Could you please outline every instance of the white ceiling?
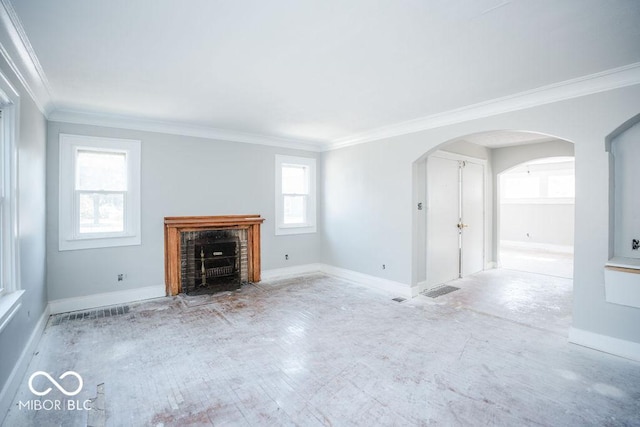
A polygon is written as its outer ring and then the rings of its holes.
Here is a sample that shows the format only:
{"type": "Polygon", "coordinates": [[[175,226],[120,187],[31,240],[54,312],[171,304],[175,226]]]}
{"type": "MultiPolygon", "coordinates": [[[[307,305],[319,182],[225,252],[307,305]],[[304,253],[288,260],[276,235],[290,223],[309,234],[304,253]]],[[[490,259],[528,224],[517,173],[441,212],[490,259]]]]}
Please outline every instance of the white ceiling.
{"type": "Polygon", "coordinates": [[[155,0],[151,1],[11,0],[12,6],[46,78],[50,101],[47,110],[60,116],[81,112],[100,117],[114,117],[214,129],[323,146],[370,132],[515,94],[640,62],[640,0],[281,0],[155,0]]]}

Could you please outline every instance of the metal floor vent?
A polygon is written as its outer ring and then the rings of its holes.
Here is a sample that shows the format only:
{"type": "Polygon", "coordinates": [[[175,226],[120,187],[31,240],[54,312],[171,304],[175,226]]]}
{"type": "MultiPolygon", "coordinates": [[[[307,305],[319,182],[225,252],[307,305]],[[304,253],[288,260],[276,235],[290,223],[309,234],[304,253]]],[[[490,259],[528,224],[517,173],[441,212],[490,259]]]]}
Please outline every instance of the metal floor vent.
{"type": "Polygon", "coordinates": [[[398,302],[402,302],[406,300],[406,298],[398,297],[394,298],[391,300],[398,302]]]}
{"type": "Polygon", "coordinates": [[[460,288],[452,286],[446,285],[442,285],[442,286],[428,290],[422,291],[421,294],[422,295],[432,298],[436,298],[443,295],[447,294],[460,289],[460,288]]]}
{"type": "Polygon", "coordinates": [[[52,316],[51,325],[57,325],[69,321],[85,319],[93,319],[116,316],[126,314],[130,311],[130,307],[127,305],[121,305],[80,312],[74,312],[64,313],[52,316]]]}

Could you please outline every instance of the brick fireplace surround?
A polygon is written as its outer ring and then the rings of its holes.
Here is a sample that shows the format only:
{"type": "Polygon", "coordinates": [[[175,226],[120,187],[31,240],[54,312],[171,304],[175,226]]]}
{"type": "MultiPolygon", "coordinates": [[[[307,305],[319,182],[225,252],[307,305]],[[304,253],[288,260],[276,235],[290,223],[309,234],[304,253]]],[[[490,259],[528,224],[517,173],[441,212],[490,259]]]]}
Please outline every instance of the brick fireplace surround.
{"type": "Polygon", "coordinates": [[[247,258],[248,280],[252,282],[259,282],[261,273],[260,258],[260,225],[265,220],[258,215],[226,215],[222,216],[199,216],[165,217],[164,222],[165,254],[165,274],[166,296],[173,296],[181,293],[181,251],[181,234],[187,232],[217,230],[246,230],[247,242],[247,258]]]}

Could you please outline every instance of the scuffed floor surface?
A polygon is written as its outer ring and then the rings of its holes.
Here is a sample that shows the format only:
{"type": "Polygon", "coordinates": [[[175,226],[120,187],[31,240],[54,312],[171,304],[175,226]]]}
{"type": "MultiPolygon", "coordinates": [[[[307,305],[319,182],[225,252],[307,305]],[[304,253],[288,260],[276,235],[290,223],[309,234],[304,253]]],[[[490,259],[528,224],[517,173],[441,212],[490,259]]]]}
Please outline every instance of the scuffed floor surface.
{"type": "MultiPolygon", "coordinates": [[[[133,305],[106,316],[89,316],[78,319],[52,317],[38,346],[38,350],[5,421],[5,426],[102,425],[112,426],[265,425],[400,425],[611,426],[640,425],[640,364],[566,343],[567,312],[570,305],[570,282],[554,282],[547,276],[510,272],[506,279],[494,270],[466,279],[459,290],[433,300],[422,296],[398,303],[389,296],[334,278],[318,275],[292,280],[244,286],[240,291],[214,296],[166,298],[133,305]],[[29,374],[41,370],[57,377],[69,369],[80,373],[85,384],[74,400],[92,400],[87,411],[19,409],[19,403],[34,398],[27,386],[29,374]],[[521,299],[530,295],[542,310],[548,297],[558,313],[537,313],[521,299]],[[537,292],[512,292],[517,301],[508,306],[509,288],[534,287],[537,292]],[[549,293],[539,290],[546,286],[553,288],[549,293]],[[555,315],[547,329],[543,323],[555,315]]],[[[51,385],[44,377],[33,382],[40,391],[51,385]]],[[[55,386],[46,399],[65,398],[55,386]]]]}

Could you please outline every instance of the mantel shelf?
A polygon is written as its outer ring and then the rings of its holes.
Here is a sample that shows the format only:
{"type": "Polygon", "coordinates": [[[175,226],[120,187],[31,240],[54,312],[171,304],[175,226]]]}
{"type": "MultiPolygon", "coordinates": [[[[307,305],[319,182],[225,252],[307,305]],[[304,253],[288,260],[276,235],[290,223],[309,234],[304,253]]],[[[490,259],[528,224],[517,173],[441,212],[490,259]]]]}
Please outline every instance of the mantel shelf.
{"type": "Polygon", "coordinates": [[[210,227],[224,227],[226,226],[235,227],[243,225],[249,225],[260,224],[265,220],[258,215],[228,215],[224,216],[198,216],[176,217],[165,217],[164,222],[166,227],[188,228],[189,227],[203,228],[210,227]]]}

